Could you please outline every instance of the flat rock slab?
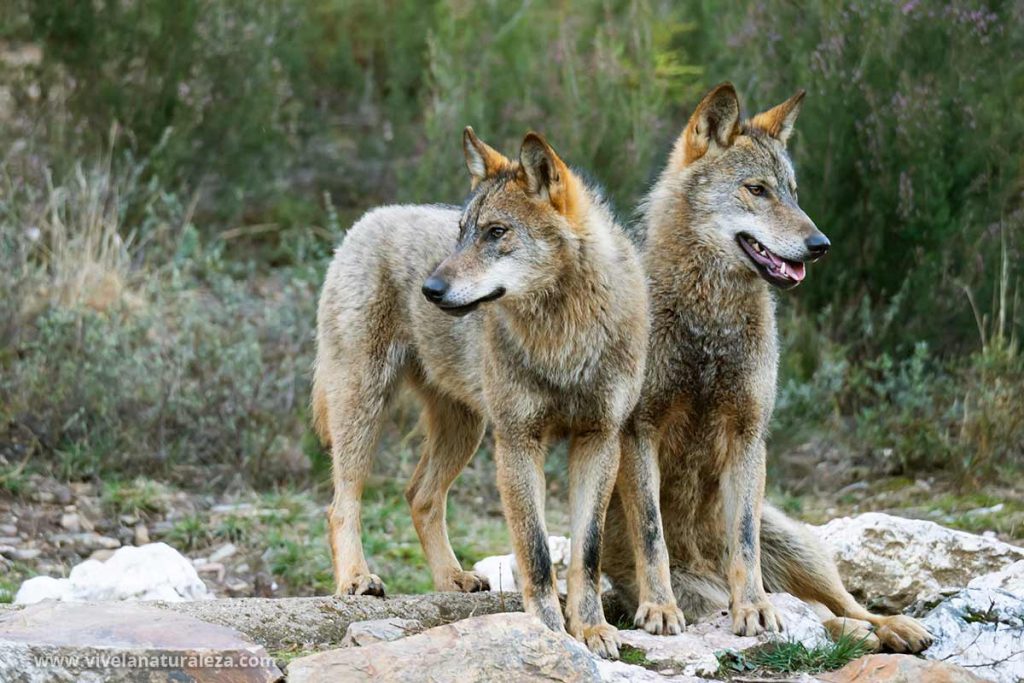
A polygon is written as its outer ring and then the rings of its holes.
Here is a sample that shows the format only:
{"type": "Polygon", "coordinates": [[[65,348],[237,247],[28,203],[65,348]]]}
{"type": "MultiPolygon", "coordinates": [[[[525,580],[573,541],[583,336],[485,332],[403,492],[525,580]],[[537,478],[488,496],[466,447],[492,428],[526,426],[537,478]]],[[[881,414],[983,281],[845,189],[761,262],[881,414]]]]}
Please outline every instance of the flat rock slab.
{"type": "Polygon", "coordinates": [[[433,683],[509,683],[547,681],[578,683],[603,680],[597,660],[584,646],[567,636],[547,629],[539,620],[522,613],[477,617],[434,628],[423,633],[391,642],[378,643],[367,647],[337,649],[293,660],[287,670],[289,683],[309,683],[323,681],[396,681],[429,680],[433,683]]]}
{"type": "Polygon", "coordinates": [[[379,642],[388,642],[419,633],[425,629],[420,621],[411,619],[391,618],[355,622],[349,625],[341,643],[342,647],[363,647],[379,642]]]}
{"type": "Polygon", "coordinates": [[[859,658],[837,671],[818,675],[819,679],[825,683],[985,683],[988,679],[978,677],[966,669],[949,663],[924,660],[908,655],[876,654],[859,658]]]}
{"type": "Polygon", "coordinates": [[[344,596],[289,598],[245,598],[177,603],[158,603],[160,608],[191,616],[211,623],[224,625],[236,629],[272,651],[289,648],[340,644],[350,624],[361,621],[394,618],[415,619],[428,628],[477,615],[523,610],[519,594],[482,593],[436,593],[421,595],[401,595],[383,598],[368,596],[344,596]]]}
{"type": "Polygon", "coordinates": [[[265,683],[280,680],[282,675],[265,650],[232,629],[203,622],[184,615],[135,603],[71,603],[45,602],[0,615],[0,680],[11,683],[35,683],[39,681],[127,681],[166,682],[265,683]]]}

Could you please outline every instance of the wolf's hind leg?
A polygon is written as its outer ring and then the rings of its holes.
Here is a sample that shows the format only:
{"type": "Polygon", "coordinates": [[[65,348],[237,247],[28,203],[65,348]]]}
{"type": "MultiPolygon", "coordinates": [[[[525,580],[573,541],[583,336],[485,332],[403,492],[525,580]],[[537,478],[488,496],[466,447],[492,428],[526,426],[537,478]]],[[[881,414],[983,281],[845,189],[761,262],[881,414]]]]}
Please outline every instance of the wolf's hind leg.
{"type": "Polygon", "coordinates": [[[619,642],[616,629],[606,622],[600,597],[601,553],[606,513],[617,476],[620,448],[618,430],[607,430],[575,435],[571,441],[569,453],[569,492],[571,516],[571,552],[566,613],[570,633],[599,656],[617,659],[619,642]]]}
{"type": "MultiPolygon", "coordinates": [[[[896,652],[917,653],[927,648],[932,642],[932,635],[916,620],[903,615],[887,616],[875,615],[860,605],[844,587],[835,565],[822,546],[802,525],[789,519],[779,511],[765,505],[762,517],[762,561],[764,574],[769,590],[788,592],[803,600],[817,602],[823,605],[837,617],[866,622],[874,626],[874,634],[884,647],[896,652]]],[[[844,629],[859,634],[864,630],[854,622],[841,625],[830,623],[829,628],[833,631],[844,629]]]]}
{"type": "MultiPolygon", "coordinates": [[[[484,432],[484,420],[467,407],[436,392],[424,389],[421,393],[424,403],[423,423],[426,431],[426,438],[420,460],[405,493],[411,508],[412,519],[432,573],[435,589],[441,591],[475,592],[490,589],[487,580],[476,573],[463,570],[451,547],[446,526],[446,505],[449,488],[476,452],[484,432]]],[[[514,586],[502,587],[512,591],[514,586]]]]}
{"type": "Polygon", "coordinates": [[[361,544],[361,499],[365,482],[370,471],[380,432],[382,419],[399,377],[400,361],[395,354],[384,354],[381,358],[351,359],[343,364],[328,360],[320,360],[317,371],[326,392],[328,423],[332,445],[332,460],[334,495],[328,514],[329,536],[337,594],[361,594],[383,596],[385,587],[380,578],[369,571],[361,544]]]}

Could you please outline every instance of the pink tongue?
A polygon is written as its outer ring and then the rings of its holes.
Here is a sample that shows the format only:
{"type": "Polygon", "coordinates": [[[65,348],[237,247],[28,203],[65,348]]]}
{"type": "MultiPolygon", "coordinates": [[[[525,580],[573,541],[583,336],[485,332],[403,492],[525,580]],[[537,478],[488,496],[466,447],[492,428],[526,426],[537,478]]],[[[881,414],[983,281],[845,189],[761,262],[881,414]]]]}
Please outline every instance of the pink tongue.
{"type": "Polygon", "coordinates": [[[800,262],[791,262],[783,260],[779,271],[784,275],[800,283],[804,279],[806,274],[805,265],[800,262]]]}

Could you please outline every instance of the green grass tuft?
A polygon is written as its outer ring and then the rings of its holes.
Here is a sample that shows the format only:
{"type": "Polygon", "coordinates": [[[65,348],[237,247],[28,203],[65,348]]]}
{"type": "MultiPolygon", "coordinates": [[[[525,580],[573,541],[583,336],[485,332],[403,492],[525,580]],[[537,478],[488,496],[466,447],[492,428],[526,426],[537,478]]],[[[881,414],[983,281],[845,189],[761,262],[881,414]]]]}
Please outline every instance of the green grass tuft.
{"type": "Polygon", "coordinates": [[[810,648],[799,642],[789,641],[778,641],[741,653],[730,651],[724,651],[717,654],[721,668],[727,672],[740,673],[762,670],[769,673],[819,673],[838,669],[871,651],[864,641],[845,634],[834,642],[821,646],[810,648]]]}
{"type": "Polygon", "coordinates": [[[649,668],[653,666],[654,662],[648,660],[644,651],[629,645],[622,644],[619,649],[620,659],[623,663],[649,668]]]}

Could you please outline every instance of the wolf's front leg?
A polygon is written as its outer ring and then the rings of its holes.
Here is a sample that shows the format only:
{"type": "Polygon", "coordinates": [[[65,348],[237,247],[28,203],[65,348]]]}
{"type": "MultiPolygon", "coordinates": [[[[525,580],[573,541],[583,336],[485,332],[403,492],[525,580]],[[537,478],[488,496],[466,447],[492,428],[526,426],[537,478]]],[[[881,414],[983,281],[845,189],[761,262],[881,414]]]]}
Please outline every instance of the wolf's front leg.
{"type": "Polygon", "coordinates": [[[571,519],[571,551],[566,612],[570,633],[598,655],[608,658],[619,658],[617,629],[606,622],[600,596],[601,553],[606,511],[616,479],[619,462],[619,441],[617,429],[578,434],[573,437],[569,453],[569,484],[571,519]]]}
{"type": "Polygon", "coordinates": [[[522,590],[525,611],[535,616],[554,631],[565,632],[565,626],[557,593],[544,520],[544,483],[543,466],[546,450],[539,429],[495,428],[497,481],[519,571],[523,583],[522,590]]]}
{"type": "Polygon", "coordinates": [[[636,626],[656,635],[679,634],[685,627],[685,618],[678,606],[672,589],[668,553],[664,535],[659,503],[660,477],[653,426],[633,423],[623,430],[621,438],[621,458],[617,485],[634,553],[638,594],[638,608],[634,620],[636,626]]]}
{"type": "Polygon", "coordinates": [[[760,529],[765,480],[765,443],[758,437],[750,446],[738,453],[730,454],[720,483],[727,544],[727,579],[730,591],[730,609],[732,616],[732,629],[735,634],[751,636],[767,631],[781,631],[783,627],[781,618],[769,601],[764,587],[761,568],[760,529]]]}

